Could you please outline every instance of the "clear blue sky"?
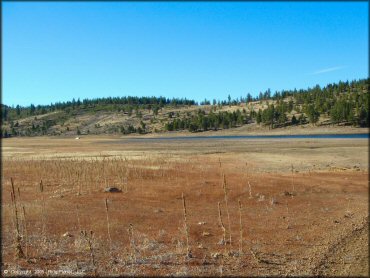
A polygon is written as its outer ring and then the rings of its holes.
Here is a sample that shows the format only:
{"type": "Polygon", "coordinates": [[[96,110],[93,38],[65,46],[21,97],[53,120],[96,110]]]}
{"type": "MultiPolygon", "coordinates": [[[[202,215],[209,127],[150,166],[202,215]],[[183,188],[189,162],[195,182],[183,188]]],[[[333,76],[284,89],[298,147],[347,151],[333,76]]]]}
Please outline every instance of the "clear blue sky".
{"type": "Polygon", "coordinates": [[[276,2],[219,2],[181,3],[147,2],[82,2],[78,3],[68,2],[61,3],[53,2],[17,3],[3,2],[3,69],[3,86],[2,103],[9,105],[47,104],[75,99],[130,95],[145,96],[184,97],[200,101],[204,99],[226,99],[229,93],[233,98],[244,96],[249,92],[254,95],[269,88],[273,91],[285,89],[304,88],[318,84],[323,85],[341,80],[350,80],[368,77],[368,2],[276,2]]]}

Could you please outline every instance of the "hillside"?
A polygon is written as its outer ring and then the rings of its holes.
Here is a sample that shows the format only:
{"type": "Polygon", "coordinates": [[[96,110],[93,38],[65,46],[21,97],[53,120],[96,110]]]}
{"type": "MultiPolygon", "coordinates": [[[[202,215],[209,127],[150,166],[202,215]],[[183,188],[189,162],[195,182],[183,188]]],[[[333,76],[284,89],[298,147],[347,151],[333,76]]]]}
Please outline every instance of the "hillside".
{"type": "Polygon", "coordinates": [[[182,99],[168,99],[161,97],[133,97],[89,99],[52,104],[24,107],[19,106],[13,107],[2,105],[2,137],[21,136],[61,135],[102,134],[135,134],[163,133],[169,131],[202,132],[212,130],[243,130],[250,132],[268,130],[276,130],[280,128],[310,127],[314,128],[321,127],[330,128],[338,126],[369,127],[369,99],[368,78],[356,81],[330,84],[322,88],[318,86],[304,90],[282,91],[271,94],[270,89],[254,98],[249,94],[244,98],[232,100],[229,96],[227,101],[206,100],[199,104],[192,100],[182,99]]]}

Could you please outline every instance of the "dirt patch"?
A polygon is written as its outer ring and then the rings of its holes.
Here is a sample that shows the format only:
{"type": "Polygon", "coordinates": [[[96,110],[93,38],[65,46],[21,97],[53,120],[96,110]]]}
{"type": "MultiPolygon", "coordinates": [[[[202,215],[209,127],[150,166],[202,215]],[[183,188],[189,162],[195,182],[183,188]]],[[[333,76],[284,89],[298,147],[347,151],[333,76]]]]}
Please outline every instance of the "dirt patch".
{"type": "Polygon", "coordinates": [[[335,244],[329,247],[328,251],[324,254],[323,258],[319,263],[314,270],[319,276],[360,276],[367,277],[369,273],[369,267],[368,263],[369,259],[369,243],[368,239],[369,231],[369,227],[368,216],[359,226],[352,229],[346,234],[335,244]]]}

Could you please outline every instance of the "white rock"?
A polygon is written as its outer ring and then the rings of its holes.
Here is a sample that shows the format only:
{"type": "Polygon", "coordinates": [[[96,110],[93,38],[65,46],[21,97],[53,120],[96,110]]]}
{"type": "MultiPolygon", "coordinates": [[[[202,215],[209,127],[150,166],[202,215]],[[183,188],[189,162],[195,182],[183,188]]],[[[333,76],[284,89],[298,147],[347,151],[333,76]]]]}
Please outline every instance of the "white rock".
{"type": "Polygon", "coordinates": [[[72,237],[73,235],[68,232],[65,233],[61,236],[66,237],[72,237]]]}

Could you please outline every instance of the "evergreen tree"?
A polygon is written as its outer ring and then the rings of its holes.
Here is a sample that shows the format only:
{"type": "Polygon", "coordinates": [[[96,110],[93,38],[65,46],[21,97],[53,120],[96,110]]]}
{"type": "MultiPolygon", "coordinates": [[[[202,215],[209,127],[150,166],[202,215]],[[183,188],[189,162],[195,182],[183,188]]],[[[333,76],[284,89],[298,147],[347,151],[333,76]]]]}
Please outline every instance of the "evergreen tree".
{"type": "Polygon", "coordinates": [[[257,114],[257,115],[256,119],[258,125],[259,124],[262,122],[262,113],[260,108],[257,114]]]}
{"type": "Polygon", "coordinates": [[[318,122],[320,115],[320,113],[315,109],[314,105],[310,104],[310,106],[309,104],[306,110],[306,113],[309,119],[309,122],[313,124],[316,124],[318,122]]]}
{"type": "Polygon", "coordinates": [[[291,124],[293,125],[297,125],[298,123],[298,121],[296,117],[294,116],[296,115],[293,115],[291,120],[291,124]]]}

